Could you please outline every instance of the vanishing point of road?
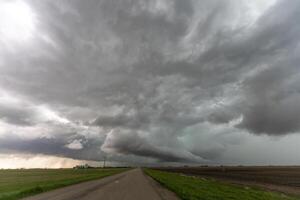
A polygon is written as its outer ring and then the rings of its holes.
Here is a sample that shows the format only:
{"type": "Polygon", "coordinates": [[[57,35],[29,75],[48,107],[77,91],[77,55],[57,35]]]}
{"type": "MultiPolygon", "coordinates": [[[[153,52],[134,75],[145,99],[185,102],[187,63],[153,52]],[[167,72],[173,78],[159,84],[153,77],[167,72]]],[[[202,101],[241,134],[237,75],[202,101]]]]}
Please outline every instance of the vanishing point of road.
{"type": "Polygon", "coordinates": [[[142,172],[140,168],[131,170],[115,175],[103,178],[98,180],[90,181],[66,187],[58,189],[23,199],[24,200],[178,200],[178,198],[171,192],[162,187],[156,182],[142,172]]]}

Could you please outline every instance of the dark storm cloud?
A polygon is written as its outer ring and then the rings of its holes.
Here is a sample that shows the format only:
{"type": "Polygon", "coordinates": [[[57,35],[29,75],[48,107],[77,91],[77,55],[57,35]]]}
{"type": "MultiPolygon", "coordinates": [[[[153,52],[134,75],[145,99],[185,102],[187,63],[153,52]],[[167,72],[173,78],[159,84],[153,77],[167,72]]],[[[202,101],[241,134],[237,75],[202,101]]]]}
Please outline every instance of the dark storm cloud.
{"type": "Polygon", "coordinates": [[[0,103],[0,119],[5,121],[9,123],[24,126],[29,126],[34,124],[34,122],[32,118],[35,113],[35,111],[29,107],[29,108],[24,107],[20,107],[13,105],[4,105],[0,103]]]}
{"type": "Polygon", "coordinates": [[[144,124],[148,124],[149,123],[148,119],[144,116],[138,115],[140,116],[133,116],[120,115],[116,116],[100,116],[91,124],[94,125],[105,127],[124,127],[131,128],[135,129],[140,127],[144,124]]]}
{"type": "Polygon", "coordinates": [[[215,160],[221,157],[222,153],[224,152],[224,148],[215,148],[217,149],[212,149],[200,151],[190,151],[195,155],[197,155],[205,159],[211,160],[215,160]]]}
{"type": "Polygon", "coordinates": [[[195,162],[195,157],[188,157],[185,155],[181,155],[175,152],[171,149],[165,149],[162,147],[157,147],[152,145],[148,142],[146,138],[142,138],[140,135],[135,132],[129,132],[123,133],[118,131],[112,135],[109,135],[107,140],[105,144],[102,148],[109,151],[111,150],[114,152],[122,154],[132,154],[140,156],[154,158],[164,162],[195,162]]]}
{"type": "Polygon", "coordinates": [[[300,111],[298,104],[300,99],[299,86],[299,66],[298,68],[299,59],[293,63],[289,63],[288,70],[282,68],[282,65],[286,65],[286,63],[279,63],[279,66],[265,71],[245,82],[245,91],[248,101],[245,108],[243,121],[241,123],[238,127],[246,128],[256,133],[265,133],[278,135],[295,132],[299,131],[300,125],[299,127],[300,121],[299,117],[300,111]]]}
{"type": "Polygon", "coordinates": [[[3,152],[27,153],[34,154],[55,155],[58,156],[68,157],[76,159],[82,159],[99,161],[103,158],[103,154],[99,153],[99,151],[97,147],[101,146],[102,142],[96,139],[91,139],[89,140],[84,137],[80,136],[74,136],[75,134],[70,133],[68,134],[64,134],[59,137],[52,138],[48,138],[44,137],[31,139],[25,139],[13,134],[9,135],[5,135],[5,138],[0,138],[0,150],[3,152]],[[75,140],[81,142],[83,148],[75,149],[69,148],[68,144],[75,140]]]}
{"type": "Polygon", "coordinates": [[[257,134],[282,135],[300,132],[300,96],[299,45],[300,29],[297,23],[300,18],[300,2],[296,0],[279,1],[266,9],[258,16],[250,16],[251,12],[258,12],[245,1],[205,1],[160,0],[153,1],[137,0],[41,1],[27,0],[36,16],[36,31],[32,44],[23,48],[17,48],[12,51],[5,47],[0,52],[3,57],[0,61],[0,79],[1,89],[19,94],[20,102],[24,96],[30,103],[28,108],[13,104],[2,106],[0,97],[0,119],[5,123],[37,128],[55,135],[54,139],[39,137],[29,140],[23,140],[17,137],[1,137],[1,149],[32,153],[64,156],[81,159],[96,159],[105,153],[128,156],[147,157],[167,162],[199,162],[221,158],[224,152],[231,144],[230,140],[222,139],[216,143],[209,140],[204,144],[200,142],[206,134],[213,133],[215,128],[223,125],[232,132],[243,131],[257,134]],[[47,105],[51,111],[38,110],[34,105],[47,105]],[[71,129],[72,134],[53,134],[63,129],[71,129]],[[40,120],[40,115],[49,117],[51,123],[40,120]],[[90,137],[82,137],[87,134],[99,139],[94,142],[90,137]],[[189,127],[202,127],[189,133],[189,127]],[[75,149],[68,148],[71,142],[75,141],[75,149]],[[209,128],[205,129],[200,125],[207,123],[209,128]],[[99,130],[89,132],[89,129],[98,128],[99,130]],[[54,126],[63,123],[59,129],[54,126]],[[192,137],[187,141],[184,137],[192,137]]]}
{"type": "Polygon", "coordinates": [[[296,19],[300,19],[300,13],[298,9],[300,5],[298,1],[291,1],[289,2],[281,1],[271,10],[262,17],[258,23],[259,29],[256,34],[253,41],[252,47],[255,52],[260,54],[255,57],[264,56],[262,63],[268,66],[268,68],[247,79],[243,82],[243,86],[245,97],[243,116],[243,121],[238,127],[246,128],[255,133],[262,133],[278,135],[290,133],[299,131],[300,117],[299,119],[300,110],[298,109],[299,95],[299,68],[299,58],[297,55],[299,52],[299,37],[300,29],[296,24],[296,19]]]}

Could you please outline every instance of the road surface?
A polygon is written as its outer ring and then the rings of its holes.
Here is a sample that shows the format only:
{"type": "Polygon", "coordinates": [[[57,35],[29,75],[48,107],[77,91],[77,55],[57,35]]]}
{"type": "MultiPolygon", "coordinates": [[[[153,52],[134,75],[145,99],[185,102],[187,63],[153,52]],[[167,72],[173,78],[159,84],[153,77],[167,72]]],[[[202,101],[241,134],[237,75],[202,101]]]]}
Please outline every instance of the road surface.
{"type": "Polygon", "coordinates": [[[178,200],[178,198],[171,192],[162,187],[157,183],[149,177],[144,174],[141,169],[135,169],[97,180],[82,183],[74,185],[44,193],[34,196],[23,199],[24,200],[178,200]]]}

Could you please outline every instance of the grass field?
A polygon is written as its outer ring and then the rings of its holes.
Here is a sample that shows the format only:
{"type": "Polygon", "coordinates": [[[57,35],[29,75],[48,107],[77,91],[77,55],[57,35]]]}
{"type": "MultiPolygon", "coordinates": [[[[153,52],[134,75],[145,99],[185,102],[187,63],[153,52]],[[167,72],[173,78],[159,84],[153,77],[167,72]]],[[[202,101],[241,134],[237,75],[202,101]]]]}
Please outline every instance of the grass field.
{"type": "Polygon", "coordinates": [[[257,186],[275,191],[281,192],[282,193],[300,196],[300,166],[204,166],[200,167],[169,167],[155,168],[162,171],[170,172],[174,172],[187,175],[212,178],[227,182],[253,186],[257,186]]]}
{"type": "Polygon", "coordinates": [[[57,188],[81,182],[100,178],[122,172],[126,170],[125,168],[110,168],[106,169],[81,169],[77,170],[73,169],[35,169],[13,170],[0,170],[0,200],[13,200],[51,190],[57,188]]]}
{"type": "Polygon", "coordinates": [[[295,200],[299,198],[288,196],[278,193],[271,192],[262,190],[258,188],[253,188],[223,183],[219,182],[219,181],[201,178],[197,178],[189,176],[184,176],[177,173],[172,173],[149,169],[146,169],[145,172],[166,187],[171,190],[175,192],[178,196],[184,200],[295,200]]]}

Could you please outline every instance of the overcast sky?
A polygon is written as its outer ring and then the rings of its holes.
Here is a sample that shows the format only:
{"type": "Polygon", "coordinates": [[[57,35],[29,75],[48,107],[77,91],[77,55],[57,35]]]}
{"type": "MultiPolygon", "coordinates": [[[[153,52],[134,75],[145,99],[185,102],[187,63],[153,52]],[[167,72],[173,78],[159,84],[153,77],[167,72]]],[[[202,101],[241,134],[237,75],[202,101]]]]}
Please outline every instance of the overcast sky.
{"type": "Polygon", "coordinates": [[[88,160],[99,161],[105,156],[112,162],[122,164],[153,164],[157,165],[182,164],[242,164],[257,165],[280,164],[300,164],[299,146],[300,142],[300,1],[294,0],[105,0],[0,0],[0,167],[55,167],[68,166],[88,160]]]}

